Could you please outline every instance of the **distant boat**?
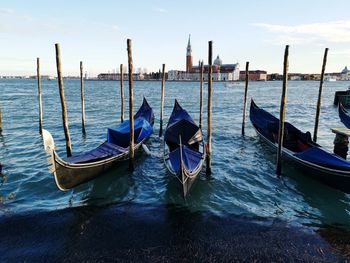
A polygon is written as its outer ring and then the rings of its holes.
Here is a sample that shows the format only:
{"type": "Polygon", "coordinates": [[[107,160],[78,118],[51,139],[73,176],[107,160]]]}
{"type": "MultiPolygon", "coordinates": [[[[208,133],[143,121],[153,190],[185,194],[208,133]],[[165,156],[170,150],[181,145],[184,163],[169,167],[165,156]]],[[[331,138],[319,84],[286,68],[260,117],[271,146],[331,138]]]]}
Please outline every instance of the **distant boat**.
{"type": "Polygon", "coordinates": [[[164,161],[167,168],[179,181],[181,183],[184,197],[187,195],[203,166],[206,155],[205,151],[205,147],[201,130],[191,117],[179,104],[176,99],[175,101],[174,107],[165,131],[164,140],[164,161]]]}
{"type": "Polygon", "coordinates": [[[225,85],[225,87],[230,87],[228,88],[234,87],[238,87],[244,84],[241,82],[235,81],[233,82],[229,81],[231,82],[226,82],[225,85]]]}
{"type": "MultiPolygon", "coordinates": [[[[330,186],[350,194],[350,162],[345,160],[334,154],[329,152],[319,145],[311,140],[311,134],[308,132],[304,133],[289,123],[285,121],[285,137],[283,145],[283,157],[291,161],[305,172],[305,174],[330,186]]],[[[252,99],[250,110],[250,119],[258,135],[269,145],[276,149],[278,146],[278,141],[279,119],[278,119],[266,111],[258,107],[252,99]]]]}
{"type": "Polygon", "coordinates": [[[328,76],[327,76],[324,78],[324,81],[329,82],[334,82],[338,80],[334,77],[328,76]]]}
{"type": "MultiPolygon", "coordinates": [[[[130,123],[128,119],[114,128],[109,128],[107,132],[107,140],[96,148],[90,151],[74,156],[63,159],[59,157],[55,150],[54,140],[49,132],[43,129],[43,138],[46,152],[50,154],[49,161],[51,165],[50,170],[53,174],[57,185],[60,190],[65,191],[91,180],[95,178],[104,171],[110,168],[121,160],[125,160],[129,158],[130,123]]],[[[135,151],[139,149],[146,140],[150,137],[153,132],[154,115],[152,109],[144,98],[142,106],[134,116],[134,125],[135,143],[134,147],[135,151]]]]}

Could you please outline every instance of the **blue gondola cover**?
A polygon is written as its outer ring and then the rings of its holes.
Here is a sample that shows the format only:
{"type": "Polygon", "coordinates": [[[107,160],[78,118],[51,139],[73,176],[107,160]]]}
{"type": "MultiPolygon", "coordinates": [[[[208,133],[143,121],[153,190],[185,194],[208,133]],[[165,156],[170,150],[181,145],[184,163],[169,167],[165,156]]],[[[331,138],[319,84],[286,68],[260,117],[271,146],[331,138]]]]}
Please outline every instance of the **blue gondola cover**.
{"type": "Polygon", "coordinates": [[[169,119],[165,133],[164,137],[166,142],[171,144],[180,145],[180,135],[181,139],[183,145],[190,145],[202,141],[202,135],[201,131],[189,114],[182,108],[176,100],[173,111],[169,119]]]}
{"type": "Polygon", "coordinates": [[[79,155],[67,158],[66,161],[71,164],[85,163],[88,162],[97,161],[117,155],[126,151],[128,150],[126,149],[111,143],[105,142],[96,148],[88,152],[83,153],[79,155]]]}
{"type": "Polygon", "coordinates": [[[199,145],[203,140],[202,132],[191,117],[179,104],[176,99],[175,102],[174,107],[168,123],[164,136],[164,139],[170,151],[169,156],[170,165],[172,169],[176,174],[180,172],[181,156],[182,154],[182,159],[185,170],[189,173],[197,172],[196,170],[198,166],[202,164],[202,159],[205,158],[205,153],[199,151],[199,145]]]}
{"type": "Polygon", "coordinates": [[[302,152],[294,154],[294,156],[309,162],[335,169],[348,170],[350,170],[350,163],[347,161],[335,155],[325,151],[322,149],[318,147],[311,147],[302,152]]]}
{"type": "MultiPolygon", "coordinates": [[[[302,132],[291,124],[285,121],[285,132],[287,139],[291,134],[296,143],[299,141],[303,143],[307,146],[302,148],[297,149],[294,147],[289,147],[285,145],[288,141],[285,140],[284,145],[285,147],[294,152],[294,156],[302,160],[319,165],[324,167],[341,170],[350,170],[350,162],[343,159],[334,154],[328,152],[323,149],[317,144],[311,140],[311,136],[309,132],[304,133],[302,132]]],[[[258,107],[252,99],[250,113],[250,118],[252,122],[255,127],[264,137],[268,139],[272,142],[276,142],[272,134],[278,132],[278,119],[266,111],[258,107]]]]}
{"type": "MultiPolygon", "coordinates": [[[[184,145],[183,144],[181,148],[182,150],[182,155],[183,163],[186,169],[187,170],[191,172],[196,169],[202,158],[203,157],[201,153],[197,151],[192,150],[191,148],[184,145]]],[[[180,148],[181,147],[177,148],[169,154],[169,156],[172,167],[176,173],[178,173],[180,168],[180,161],[181,159],[180,148]]]]}
{"type": "MultiPolygon", "coordinates": [[[[308,132],[304,133],[299,130],[290,123],[285,123],[285,141],[283,145],[286,150],[283,151],[289,159],[295,162],[309,172],[306,175],[310,176],[323,182],[328,185],[350,194],[350,162],[335,155],[322,148],[321,146],[311,140],[311,134],[308,132]]],[[[273,143],[277,148],[278,135],[276,132],[277,123],[273,123],[279,120],[269,113],[259,108],[252,99],[250,110],[250,118],[254,127],[261,136],[273,143]]]]}
{"type": "MultiPolygon", "coordinates": [[[[130,122],[131,121],[127,120],[117,126],[112,128],[108,128],[107,133],[107,142],[112,143],[125,148],[129,146],[130,142],[130,122]]],[[[144,118],[143,117],[139,117],[134,120],[134,129],[135,143],[139,142],[143,139],[149,136],[153,133],[153,128],[149,122],[144,118]]]]}
{"type": "MultiPolygon", "coordinates": [[[[100,145],[96,148],[88,152],[82,153],[78,155],[71,157],[65,159],[68,163],[73,164],[93,162],[105,159],[114,156],[121,154],[127,151],[129,146],[130,121],[128,119],[122,123],[114,127],[107,129],[107,141],[100,145]]],[[[149,105],[145,97],[141,106],[137,112],[134,116],[134,129],[135,143],[138,143],[144,139],[151,136],[153,132],[154,116],[153,110],[149,105]]]]}

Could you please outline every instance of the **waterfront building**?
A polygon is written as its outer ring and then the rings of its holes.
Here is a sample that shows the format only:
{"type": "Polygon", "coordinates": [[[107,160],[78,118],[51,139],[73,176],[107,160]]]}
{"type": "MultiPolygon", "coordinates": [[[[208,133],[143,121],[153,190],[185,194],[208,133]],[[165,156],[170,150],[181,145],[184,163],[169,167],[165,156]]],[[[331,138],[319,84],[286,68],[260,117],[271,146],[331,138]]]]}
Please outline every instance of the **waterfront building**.
{"type": "Polygon", "coordinates": [[[167,80],[173,80],[171,81],[180,80],[187,80],[188,78],[188,74],[191,74],[185,71],[175,70],[169,70],[168,72],[168,76],[167,80]]]}
{"type": "MultiPolygon", "coordinates": [[[[251,70],[253,71],[249,71],[249,80],[256,81],[266,81],[267,79],[267,73],[266,71],[258,70],[251,70]]],[[[245,71],[240,71],[239,80],[244,81],[245,79],[245,71]]]]}
{"type": "MultiPolygon", "coordinates": [[[[100,73],[97,77],[98,80],[120,80],[121,78],[121,74],[119,73],[100,73]]],[[[133,80],[144,80],[144,75],[140,73],[134,73],[132,74],[133,80]]],[[[128,73],[124,74],[123,75],[124,80],[128,80],[128,78],[129,76],[128,73]]]]}

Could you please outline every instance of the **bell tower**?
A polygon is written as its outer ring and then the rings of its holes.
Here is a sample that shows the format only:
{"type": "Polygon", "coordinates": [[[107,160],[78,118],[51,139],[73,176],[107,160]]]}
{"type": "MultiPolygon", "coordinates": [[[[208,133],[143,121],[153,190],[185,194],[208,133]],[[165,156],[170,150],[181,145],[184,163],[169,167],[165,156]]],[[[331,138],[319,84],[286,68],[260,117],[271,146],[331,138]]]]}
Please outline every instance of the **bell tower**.
{"type": "Polygon", "coordinates": [[[187,48],[186,51],[186,72],[188,73],[192,71],[192,52],[190,40],[190,35],[189,35],[187,48]]]}

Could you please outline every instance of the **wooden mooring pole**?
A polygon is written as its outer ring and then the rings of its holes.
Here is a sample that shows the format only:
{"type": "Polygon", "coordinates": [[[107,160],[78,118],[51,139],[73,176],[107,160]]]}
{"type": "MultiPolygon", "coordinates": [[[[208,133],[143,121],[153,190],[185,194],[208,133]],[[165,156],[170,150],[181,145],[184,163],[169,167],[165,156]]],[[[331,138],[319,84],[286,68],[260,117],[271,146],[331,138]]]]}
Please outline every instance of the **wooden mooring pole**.
{"type": "Polygon", "coordinates": [[[84,87],[83,70],[83,63],[84,62],[80,61],[80,75],[81,93],[81,99],[82,117],[82,133],[85,134],[86,134],[85,125],[85,110],[84,93],[84,87]]]}
{"type": "Polygon", "coordinates": [[[2,131],[2,115],[1,104],[0,107],[0,134],[2,131]]]}
{"type": "Polygon", "coordinates": [[[314,142],[318,141],[317,140],[317,136],[319,121],[320,112],[321,104],[322,93],[324,78],[324,74],[327,61],[328,49],[329,48],[326,48],[324,54],[323,63],[321,73],[320,83],[318,97],[316,113],[314,130],[313,139],[314,142]]]}
{"type": "Polygon", "coordinates": [[[163,119],[164,103],[164,96],[165,76],[165,64],[162,64],[162,75],[161,92],[161,101],[160,118],[160,126],[159,137],[163,136],[162,135],[163,127],[163,119]]]}
{"type": "Polygon", "coordinates": [[[206,161],[207,159],[206,166],[206,174],[209,175],[211,174],[211,159],[212,147],[211,143],[212,139],[212,91],[212,41],[208,41],[208,68],[209,66],[208,73],[208,98],[207,125],[207,152],[206,161]]]}
{"type": "Polygon", "coordinates": [[[129,160],[129,169],[130,171],[134,171],[134,126],[133,105],[133,80],[132,76],[133,70],[132,49],[132,46],[131,39],[127,39],[127,43],[128,61],[128,65],[129,85],[129,110],[130,130],[130,139],[129,160]]]}
{"type": "Polygon", "coordinates": [[[245,133],[245,123],[246,113],[247,95],[248,88],[249,76],[249,63],[247,60],[246,64],[245,75],[245,85],[244,98],[243,103],[244,101],[243,108],[243,112],[242,129],[242,134],[244,137],[245,133]]]}
{"type": "Polygon", "coordinates": [[[281,100],[280,111],[279,129],[278,140],[277,163],[276,169],[276,173],[277,175],[281,175],[281,171],[282,169],[281,165],[282,151],[284,135],[285,117],[285,113],[286,99],[287,91],[288,71],[288,61],[289,49],[289,45],[286,45],[285,50],[284,57],[283,78],[283,84],[281,100]]]}
{"type": "Polygon", "coordinates": [[[66,104],[65,99],[63,78],[61,68],[60,49],[59,44],[55,43],[56,55],[56,61],[58,80],[59,90],[61,103],[62,111],[62,117],[64,130],[66,143],[66,149],[67,157],[68,157],[72,156],[72,152],[71,143],[68,125],[68,120],[66,104]]]}
{"type": "Polygon", "coordinates": [[[37,76],[38,94],[39,112],[39,130],[40,136],[42,133],[42,89],[41,84],[40,67],[40,58],[37,58],[37,76]]]}
{"type": "Polygon", "coordinates": [[[123,64],[120,64],[120,86],[121,102],[121,122],[124,122],[124,77],[123,68],[123,64]]]}
{"type": "Polygon", "coordinates": [[[200,66],[200,104],[199,121],[199,128],[202,129],[202,119],[203,103],[203,80],[204,68],[203,61],[201,61],[200,66]]]}

